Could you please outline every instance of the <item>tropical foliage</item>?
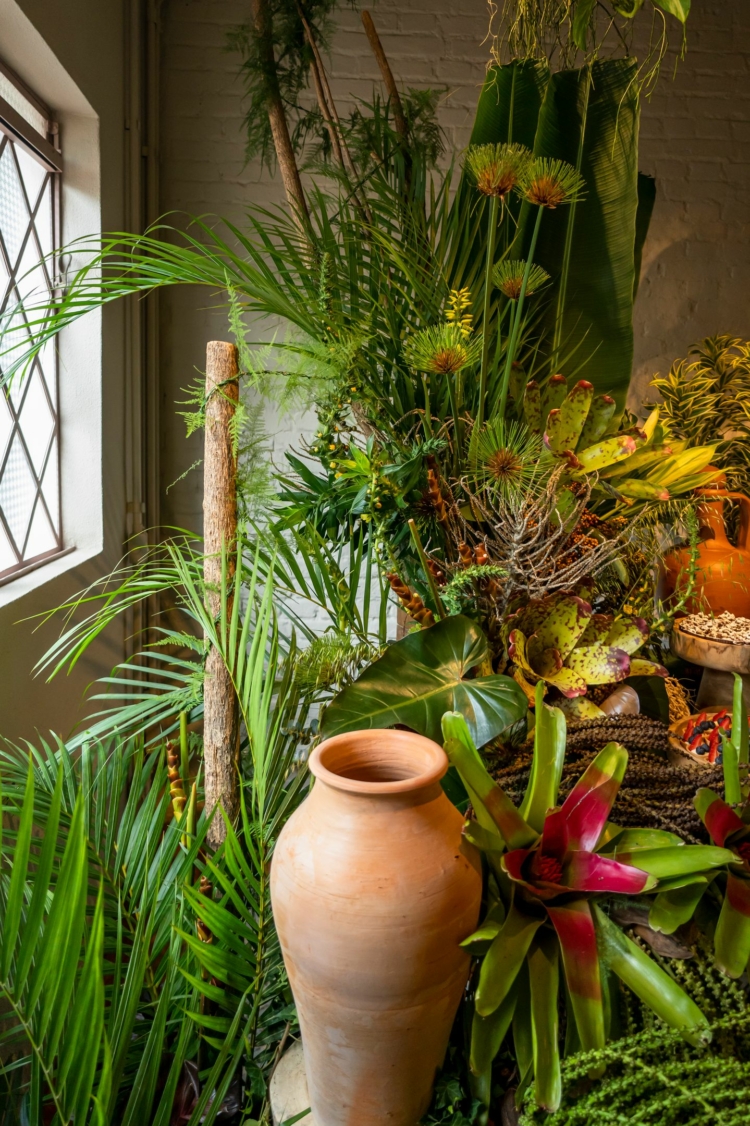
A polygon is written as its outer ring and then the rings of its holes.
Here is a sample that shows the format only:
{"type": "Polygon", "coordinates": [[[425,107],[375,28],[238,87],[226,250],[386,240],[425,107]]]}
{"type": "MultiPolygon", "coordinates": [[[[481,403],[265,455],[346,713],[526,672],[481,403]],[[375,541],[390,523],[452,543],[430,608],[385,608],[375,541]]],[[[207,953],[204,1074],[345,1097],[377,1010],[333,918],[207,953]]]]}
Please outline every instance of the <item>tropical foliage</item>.
{"type": "Polygon", "coordinates": [[[748,715],[743,701],[742,678],[736,673],[731,737],[723,739],[723,765],[725,781],[725,800],[709,789],[701,788],[696,795],[695,806],[713,841],[718,845],[731,851],[735,859],[734,865],[727,871],[725,891],[716,929],[715,943],[717,964],[729,977],[738,978],[745,972],[750,958],[750,804],[748,800],[748,715]]]}
{"type": "MultiPolygon", "coordinates": [[[[241,656],[231,665],[244,719],[242,818],[213,857],[206,853],[199,761],[191,756],[184,723],[181,752],[159,740],[146,751],[141,740],[82,741],[73,755],[68,747],[6,748],[0,760],[3,808],[14,828],[4,827],[2,841],[2,952],[0,989],[12,1015],[3,1034],[3,1080],[21,1121],[37,1122],[51,1105],[60,1124],[90,1119],[102,1123],[170,1123],[179,1109],[181,1123],[214,1122],[229,1092],[252,1117],[266,1113],[266,1080],[279,1046],[295,1022],[278,945],[270,917],[269,862],[281,826],[304,794],[306,775],[299,761],[300,739],[304,740],[309,700],[294,681],[295,650],[282,655],[272,608],[273,587],[268,583],[253,622],[252,643],[236,619],[214,624],[202,614],[217,643],[241,638],[241,656]]],[[[188,560],[178,554],[172,558],[188,590],[193,585],[188,560]]]]}
{"type": "Polygon", "coordinates": [[[692,347],[687,358],[674,361],[666,377],[653,379],[652,386],[660,395],[662,416],[676,437],[699,445],[705,442],[717,445],[713,463],[725,471],[731,488],[750,496],[750,365],[750,342],[726,335],[707,338],[692,347]]]}
{"type": "MultiPolygon", "coordinates": [[[[248,466],[238,481],[245,517],[233,549],[222,554],[220,589],[207,590],[200,540],[185,534],[127,558],[118,570],[65,604],[62,635],[38,665],[50,677],[71,668],[113,619],[149,597],[167,609],[136,659],[115,669],[86,732],[57,747],[9,748],[1,755],[0,990],[7,1008],[2,1070],[12,1122],[206,1124],[222,1117],[268,1123],[267,1080],[296,1023],[270,910],[268,876],[277,834],[306,791],[305,749],[313,739],[359,728],[404,725],[444,743],[452,765],[445,789],[470,815],[464,832],[486,857],[486,915],[466,945],[478,959],[468,1012],[470,1092],[462,1090],[460,1026],[427,1122],[455,1126],[487,1122],[494,1099],[493,1062],[506,1052],[516,1097],[571,1123],[572,1084],[586,1078],[584,1109],[631,1085],[638,1054],[630,1040],[607,1047],[632,997],[663,1022],[642,1047],[667,1052],[660,1113],[683,1113],[683,1091],[674,1092],[687,1051],[702,1076],[723,1082],[735,1064],[700,1054],[714,1031],[723,1044],[727,1029],[657,956],[624,930],[617,910],[635,903],[652,941],[670,941],[696,914],[716,936],[716,963],[736,978],[750,957],[746,806],[746,731],[736,704],[732,741],[724,745],[725,796],[702,790],[695,801],[715,844],[689,846],[671,832],[620,828],[609,819],[629,760],[625,746],[608,744],[558,806],[568,715],[599,714],[588,689],[607,690],[629,675],[665,675],[656,657],[673,609],[653,608],[659,533],[679,515],[694,529],[684,501],[717,456],[728,461],[728,433],[748,422],[741,401],[746,356],[736,340],[706,341],[697,366],[679,367],[657,386],[665,401],[642,421],[623,410],[632,365],[632,312],[655,185],[636,168],[639,95],[644,76],[634,59],[603,57],[599,6],[585,0],[520,3],[508,36],[527,50],[488,69],[467,153],[436,169],[442,146],[434,91],[399,93],[384,57],[379,59],[387,92],[342,121],[333,104],[320,52],[333,3],[256,2],[252,23],[234,32],[248,81],[248,151],[278,161],[291,207],[251,211],[245,228],[202,220],[83,241],[75,247],[79,268],[56,306],[28,310],[36,350],[97,305],[166,285],[206,285],[226,302],[248,396],[314,404],[319,423],[302,456],[290,453],[269,489],[257,410],[238,411],[231,436],[248,466]],[[206,846],[198,726],[208,650],[227,668],[241,720],[241,815],[214,854],[206,846]],[[532,776],[519,809],[492,779],[480,749],[521,740],[534,727],[532,776]],[[286,333],[251,350],[246,334],[272,320],[286,333]],[[409,616],[407,637],[391,642],[393,601],[409,616]],[[302,153],[322,159],[304,185],[294,159],[302,153]],[[711,426],[698,427],[695,404],[711,399],[711,426]],[[324,617],[323,633],[312,630],[298,599],[324,617]],[[304,93],[310,73],[318,108],[308,113],[304,93]],[[567,1062],[561,1061],[560,1014],[565,1012],[567,1062]]],[[[615,5],[620,30],[644,7],[686,19],[688,3],[615,5]]],[[[22,378],[31,356],[8,348],[3,379],[22,378]]],[[[197,389],[187,427],[203,424],[203,391],[197,389]]]]}

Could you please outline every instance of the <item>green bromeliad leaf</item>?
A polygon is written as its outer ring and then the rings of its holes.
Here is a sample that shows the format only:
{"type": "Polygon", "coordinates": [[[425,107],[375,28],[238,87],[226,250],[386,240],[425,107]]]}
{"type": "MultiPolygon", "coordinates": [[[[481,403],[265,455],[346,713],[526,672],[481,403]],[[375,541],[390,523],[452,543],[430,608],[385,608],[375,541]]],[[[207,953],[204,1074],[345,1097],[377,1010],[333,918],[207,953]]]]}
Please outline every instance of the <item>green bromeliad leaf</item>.
{"type": "Polygon", "coordinates": [[[709,879],[702,875],[689,884],[659,893],[656,897],[649,913],[649,925],[655,930],[671,935],[679,927],[691,919],[709,883],[709,879]]]}
{"type": "Polygon", "coordinates": [[[559,964],[559,945],[554,935],[542,933],[533,945],[528,959],[531,1003],[533,1062],[535,1077],[535,1098],[538,1106],[550,1112],[558,1110],[562,1096],[562,1088],[560,1064],[558,1022],[559,964]]]}
{"type": "Polygon", "coordinates": [[[648,1006],[671,1027],[676,1029],[689,1043],[698,1046],[710,1042],[711,1036],[708,1022],[697,1006],[671,977],[654,961],[619,929],[595,903],[594,913],[601,956],[617,976],[648,1006]]]}
{"type": "Polygon", "coordinates": [[[444,740],[444,748],[451,764],[456,768],[469,794],[481,829],[493,834],[498,829],[507,848],[524,848],[535,842],[538,835],[526,822],[511,800],[489,774],[476,748],[464,716],[456,712],[442,716],[442,729],[444,740]]]}
{"type": "Polygon", "coordinates": [[[613,623],[606,636],[606,644],[619,648],[629,654],[634,653],[648,638],[648,627],[644,619],[624,617],[613,623]]]}
{"type": "Polygon", "coordinates": [[[535,711],[534,752],[528,785],[520,810],[521,816],[536,832],[541,833],[548,810],[555,806],[563,767],[566,743],[566,724],[564,715],[558,708],[548,707],[544,702],[544,685],[539,681],[535,691],[535,711]]]}
{"type": "Polygon", "coordinates": [[[614,416],[616,406],[616,402],[611,396],[604,394],[595,397],[590,408],[577,444],[580,449],[585,449],[595,444],[602,438],[614,416]]]}
{"type": "Polygon", "coordinates": [[[739,978],[747,967],[750,956],[750,881],[737,876],[730,872],[727,878],[727,887],[715,933],[715,951],[717,966],[731,978],[739,978]]]}
{"type": "Polygon", "coordinates": [[[513,904],[503,926],[487,952],[481,966],[475,1001],[477,1013],[481,1016],[489,1016],[499,1007],[509,993],[523,965],[532,942],[543,920],[526,914],[513,904]]]}
{"type": "Polygon", "coordinates": [[[633,438],[628,435],[621,435],[603,440],[577,453],[577,457],[581,464],[581,472],[592,473],[625,459],[635,452],[636,444],[633,438]]]}
{"type": "Polygon", "coordinates": [[[633,852],[625,848],[614,848],[611,853],[612,857],[622,863],[631,864],[660,879],[669,879],[673,877],[705,873],[711,869],[723,867],[734,860],[734,854],[729,850],[710,845],[682,845],[639,849],[633,852]]]}
{"type": "Polygon", "coordinates": [[[551,451],[556,454],[561,454],[566,450],[575,451],[594,398],[593,384],[582,379],[573,387],[564,400],[558,411],[551,412],[547,419],[546,432],[547,442],[551,451]]]}
{"type": "Polygon", "coordinates": [[[631,673],[631,664],[625,651],[620,648],[604,644],[578,646],[567,658],[567,666],[582,677],[587,685],[617,683],[631,673]]]}
{"type": "Polygon", "coordinates": [[[486,638],[477,624],[463,616],[453,616],[396,642],[353,683],[336,696],[325,712],[321,732],[325,738],[349,731],[402,724],[441,743],[441,720],[444,712],[459,711],[465,718],[475,743],[480,747],[526,715],[527,705],[523,692],[511,678],[499,674],[467,679],[469,673],[485,659],[488,651],[486,638]]]}

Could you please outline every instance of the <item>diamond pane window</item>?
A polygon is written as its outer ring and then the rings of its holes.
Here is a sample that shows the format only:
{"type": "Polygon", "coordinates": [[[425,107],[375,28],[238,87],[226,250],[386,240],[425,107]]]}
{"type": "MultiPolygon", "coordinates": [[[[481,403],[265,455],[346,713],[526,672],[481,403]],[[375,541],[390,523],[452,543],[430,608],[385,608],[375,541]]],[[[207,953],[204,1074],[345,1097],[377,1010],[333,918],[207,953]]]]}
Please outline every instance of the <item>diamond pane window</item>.
{"type": "Polygon", "coordinates": [[[26,353],[31,340],[29,321],[40,313],[29,312],[53,298],[54,271],[49,256],[57,245],[61,158],[53,145],[48,112],[0,65],[0,385],[0,583],[62,550],[59,486],[59,429],[57,411],[57,365],[55,349],[46,346],[30,364],[12,374],[10,362],[26,353]]]}

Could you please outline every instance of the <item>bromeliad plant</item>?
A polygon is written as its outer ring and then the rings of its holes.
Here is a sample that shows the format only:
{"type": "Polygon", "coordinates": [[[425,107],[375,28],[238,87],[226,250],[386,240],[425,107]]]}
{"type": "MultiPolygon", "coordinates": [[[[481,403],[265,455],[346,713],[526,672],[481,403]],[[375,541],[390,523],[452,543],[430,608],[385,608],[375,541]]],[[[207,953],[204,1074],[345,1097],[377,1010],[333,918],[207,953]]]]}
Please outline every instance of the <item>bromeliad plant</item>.
{"type": "Polygon", "coordinates": [[[537,689],[534,761],[527,791],[519,810],[490,778],[460,714],[447,714],[443,720],[446,751],[469,793],[476,819],[467,823],[465,835],[486,853],[490,870],[487,918],[465,944],[475,953],[484,953],[476,989],[470,1060],[479,1095],[488,1106],[491,1063],[511,1025],[521,1078],[517,1100],[533,1081],[537,1105],[553,1111],[560,1105],[561,1093],[558,1009],[562,978],[565,984],[569,1020],[584,1051],[602,1047],[608,1035],[609,973],[613,973],[666,1022],[694,1044],[710,1039],[706,1018],[675,982],[609,919],[608,898],[645,895],[696,873],[711,872],[731,862],[732,854],[725,848],[685,845],[669,833],[619,828],[608,820],[627,765],[627,749],[613,742],[600,752],[560,807],[556,805],[565,747],[565,721],[561,711],[544,705],[541,684],[537,689]]]}
{"type": "Polygon", "coordinates": [[[715,955],[718,966],[730,977],[737,978],[746,970],[750,956],[750,802],[748,798],[748,715],[743,701],[741,676],[735,674],[731,737],[723,740],[723,763],[726,801],[708,788],[699,789],[695,799],[695,806],[715,844],[732,852],[733,863],[727,871],[725,892],[715,934],[715,955]]]}
{"type": "Polygon", "coordinates": [[[523,400],[523,416],[532,433],[541,433],[550,452],[568,465],[573,481],[592,474],[595,482],[593,502],[615,502],[627,506],[644,501],[665,502],[713,479],[704,472],[716,453],[716,443],[708,442],[688,448],[688,442],[670,434],[669,426],[660,416],[659,408],[655,407],[642,426],[630,424],[628,419],[618,426],[615,400],[608,394],[595,394],[593,384],[582,379],[570,389],[564,376],[555,374],[542,390],[534,379],[527,383],[523,400]]]}
{"type": "Polygon", "coordinates": [[[564,699],[565,709],[569,715],[590,716],[603,713],[590,701],[584,699],[589,685],[614,684],[630,676],[667,676],[667,669],[653,661],[630,657],[649,639],[649,629],[644,619],[623,615],[615,619],[613,614],[593,613],[590,603],[574,595],[560,593],[529,602],[509,617],[506,623],[509,656],[512,663],[512,674],[529,698],[533,699],[535,683],[557,690],[564,699]]]}

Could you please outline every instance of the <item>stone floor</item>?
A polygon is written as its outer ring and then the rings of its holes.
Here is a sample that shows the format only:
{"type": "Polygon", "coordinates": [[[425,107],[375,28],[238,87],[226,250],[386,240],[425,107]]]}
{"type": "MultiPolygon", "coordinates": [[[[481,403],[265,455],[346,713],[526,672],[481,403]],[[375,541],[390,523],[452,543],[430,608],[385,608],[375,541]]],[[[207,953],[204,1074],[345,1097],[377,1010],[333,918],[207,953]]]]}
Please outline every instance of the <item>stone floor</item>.
{"type": "Polygon", "coordinates": [[[296,1115],[303,1115],[298,1119],[300,1126],[316,1126],[316,1122],[309,1108],[308,1090],[304,1064],[304,1055],[301,1041],[297,1041],[286,1051],[275,1070],[270,1083],[270,1101],[274,1126],[290,1126],[296,1115]]]}

